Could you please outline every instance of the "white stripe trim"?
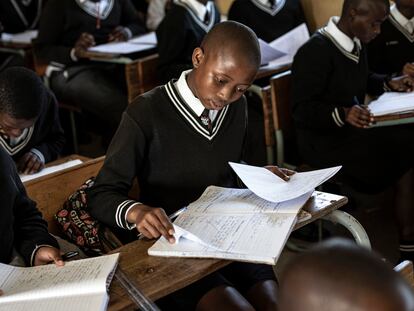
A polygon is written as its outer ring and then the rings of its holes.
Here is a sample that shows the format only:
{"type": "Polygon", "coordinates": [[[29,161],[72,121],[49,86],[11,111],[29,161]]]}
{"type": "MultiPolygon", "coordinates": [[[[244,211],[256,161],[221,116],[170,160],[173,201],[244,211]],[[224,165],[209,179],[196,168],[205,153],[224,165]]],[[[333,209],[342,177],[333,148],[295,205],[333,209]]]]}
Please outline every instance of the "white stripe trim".
{"type": "Polygon", "coordinates": [[[266,5],[259,1],[255,0],[251,0],[252,3],[261,10],[273,16],[274,16],[285,6],[286,0],[278,1],[276,0],[276,3],[275,8],[271,8],[271,7],[266,5]]]}
{"type": "Polygon", "coordinates": [[[0,144],[8,153],[8,154],[12,156],[16,154],[26,146],[30,140],[32,136],[34,129],[34,125],[30,127],[27,135],[24,140],[20,143],[13,147],[10,147],[7,143],[3,138],[0,134],[0,144]]]}
{"type": "Polygon", "coordinates": [[[331,41],[340,51],[343,55],[359,64],[359,57],[345,50],[335,39],[332,35],[327,32],[325,28],[322,28],[318,30],[319,33],[323,35],[331,41]]]}
{"type": "Polygon", "coordinates": [[[342,120],[339,114],[337,106],[334,110],[336,116],[338,121],[341,125],[342,126],[345,124],[342,120]]]}
{"type": "Polygon", "coordinates": [[[209,131],[200,124],[198,119],[195,119],[193,115],[185,108],[180,100],[176,95],[174,91],[174,86],[171,81],[164,86],[170,99],[174,105],[177,109],[194,129],[206,138],[211,141],[217,134],[224,120],[228,110],[228,106],[226,106],[219,112],[212,130],[210,135],[209,131]]]}
{"type": "Polygon", "coordinates": [[[43,164],[45,164],[45,160],[44,155],[38,150],[39,149],[33,148],[29,151],[34,154],[40,159],[43,164]]]}
{"type": "Polygon", "coordinates": [[[213,1],[208,1],[206,5],[207,9],[207,13],[208,12],[211,14],[209,24],[207,25],[201,20],[189,5],[180,1],[176,1],[175,4],[180,6],[186,9],[190,14],[193,19],[206,33],[214,26],[216,17],[216,12],[215,7],[213,1]]]}
{"type": "Polygon", "coordinates": [[[136,223],[130,224],[127,220],[127,216],[129,212],[134,206],[142,204],[143,203],[137,202],[129,206],[125,213],[125,222],[128,230],[132,230],[132,229],[136,228],[136,223]]]}
{"type": "Polygon", "coordinates": [[[26,18],[18,5],[15,0],[10,0],[12,4],[15,9],[16,12],[19,16],[21,20],[25,26],[25,27],[29,27],[29,24],[26,18]]]}
{"type": "Polygon", "coordinates": [[[132,200],[125,200],[120,204],[118,205],[115,216],[115,220],[117,225],[122,228],[126,229],[123,225],[121,216],[123,208],[129,204],[130,203],[135,201],[132,200]]]}
{"type": "Polygon", "coordinates": [[[391,24],[396,28],[412,43],[414,42],[414,33],[412,34],[410,34],[408,30],[404,27],[398,23],[394,16],[390,15],[389,18],[391,24]]]}
{"type": "Polygon", "coordinates": [[[341,123],[336,119],[335,111],[332,111],[332,114],[331,114],[334,121],[338,127],[342,127],[341,123]]]}

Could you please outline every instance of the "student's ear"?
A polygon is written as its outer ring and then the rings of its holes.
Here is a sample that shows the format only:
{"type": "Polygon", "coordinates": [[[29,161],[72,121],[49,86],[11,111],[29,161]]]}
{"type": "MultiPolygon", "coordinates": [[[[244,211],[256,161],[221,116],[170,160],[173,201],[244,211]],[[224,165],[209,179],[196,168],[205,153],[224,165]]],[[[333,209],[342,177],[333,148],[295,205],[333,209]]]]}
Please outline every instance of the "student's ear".
{"type": "Polygon", "coordinates": [[[193,66],[194,68],[198,68],[199,66],[202,62],[204,57],[204,53],[202,49],[203,48],[198,47],[194,49],[192,56],[192,60],[193,66]]]}

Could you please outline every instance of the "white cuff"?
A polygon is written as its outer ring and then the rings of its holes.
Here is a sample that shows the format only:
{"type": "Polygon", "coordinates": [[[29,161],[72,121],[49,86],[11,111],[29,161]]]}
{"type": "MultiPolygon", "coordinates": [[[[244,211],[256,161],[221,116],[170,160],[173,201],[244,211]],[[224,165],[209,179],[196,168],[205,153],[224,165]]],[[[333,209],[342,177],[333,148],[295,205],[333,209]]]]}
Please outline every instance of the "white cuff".
{"type": "Polygon", "coordinates": [[[127,41],[128,40],[132,38],[132,34],[131,30],[127,27],[124,27],[123,30],[124,30],[127,37],[127,41]]]}
{"type": "Polygon", "coordinates": [[[29,151],[32,153],[36,155],[40,160],[44,165],[45,163],[45,159],[43,154],[38,150],[34,148],[33,148],[29,151]]]}
{"type": "Polygon", "coordinates": [[[75,50],[73,47],[70,52],[70,59],[71,57],[72,61],[77,62],[79,60],[76,56],[75,54],[75,50]]]}
{"type": "Polygon", "coordinates": [[[342,120],[338,111],[338,108],[335,108],[332,113],[333,114],[331,114],[334,121],[338,127],[343,127],[345,124],[342,120]]]}

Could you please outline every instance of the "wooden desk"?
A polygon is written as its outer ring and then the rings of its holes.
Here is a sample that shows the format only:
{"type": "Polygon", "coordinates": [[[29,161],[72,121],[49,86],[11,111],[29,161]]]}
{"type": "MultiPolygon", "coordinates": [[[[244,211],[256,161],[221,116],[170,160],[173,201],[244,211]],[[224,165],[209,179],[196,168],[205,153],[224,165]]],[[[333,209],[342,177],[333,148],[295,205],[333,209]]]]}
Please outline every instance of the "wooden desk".
{"type": "Polygon", "coordinates": [[[291,64],[289,64],[280,66],[279,65],[275,66],[271,66],[267,65],[267,66],[260,67],[255,79],[259,79],[272,76],[279,73],[289,70],[290,70],[291,66],[291,64]]]}
{"type": "MultiPolygon", "coordinates": [[[[216,259],[204,259],[155,257],[147,255],[147,250],[155,242],[138,240],[113,251],[120,252],[120,259],[119,264],[122,269],[146,296],[154,301],[188,285],[217,270],[229,264],[231,261],[216,259]]],[[[305,205],[304,209],[311,214],[312,218],[303,222],[296,224],[295,230],[345,205],[348,201],[346,197],[316,191],[305,205]]],[[[118,282],[114,280],[110,288],[110,300],[108,310],[112,311],[125,310],[135,310],[134,305],[118,282]]]]}

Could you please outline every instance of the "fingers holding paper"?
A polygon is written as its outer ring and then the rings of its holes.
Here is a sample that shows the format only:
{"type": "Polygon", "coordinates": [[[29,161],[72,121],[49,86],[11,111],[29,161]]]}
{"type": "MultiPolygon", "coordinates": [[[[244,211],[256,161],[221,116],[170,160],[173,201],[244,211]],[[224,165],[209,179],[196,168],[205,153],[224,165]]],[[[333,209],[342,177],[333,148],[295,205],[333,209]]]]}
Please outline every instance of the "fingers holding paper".
{"type": "Polygon", "coordinates": [[[43,246],[39,248],[38,248],[35,254],[34,262],[34,266],[49,264],[49,263],[53,262],[58,266],[63,266],[64,262],[61,257],[60,250],[54,247],[48,246],[43,246]]]}
{"type": "Polygon", "coordinates": [[[350,108],[344,108],[346,117],[346,122],[356,127],[361,128],[368,128],[374,121],[374,120],[373,116],[369,110],[366,106],[356,105],[355,105],[350,108]]]}
{"type": "Polygon", "coordinates": [[[165,212],[162,208],[156,208],[152,207],[142,204],[137,204],[128,212],[127,217],[127,221],[131,223],[135,223],[138,230],[140,232],[147,238],[152,239],[160,237],[161,235],[171,243],[175,243],[174,233],[174,229],[172,224],[165,212]]]}
{"type": "Polygon", "coordinates": [[[269,165],[264,167],[269,170],[276,175],[286,181],[288,181],[292,175],[296,173],[295,171],[284,168],[280,168],[276,166],[269,165]]]}

